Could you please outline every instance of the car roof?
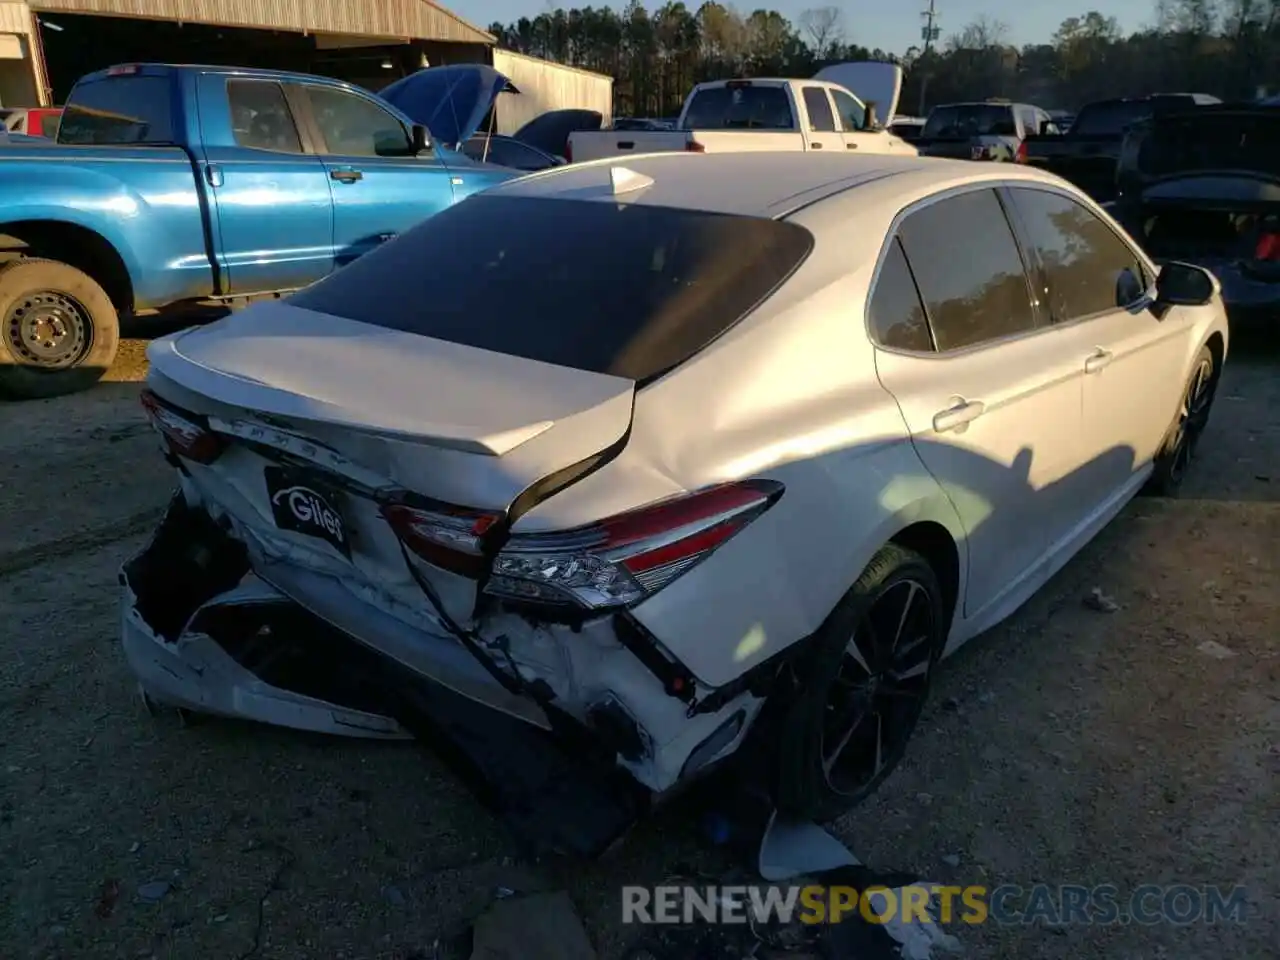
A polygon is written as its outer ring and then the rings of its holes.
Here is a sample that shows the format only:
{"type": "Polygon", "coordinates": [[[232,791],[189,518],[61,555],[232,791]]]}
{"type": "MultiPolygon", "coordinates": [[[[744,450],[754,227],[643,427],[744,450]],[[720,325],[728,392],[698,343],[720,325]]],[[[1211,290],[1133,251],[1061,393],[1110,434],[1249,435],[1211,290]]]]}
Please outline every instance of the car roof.
{"type": "Polygon", "coordinates": [[[945,189],[962,183],[1024,178],[1061,186],[1060,179],[1031,167],[1008,164],[976,164],[967,161],[899,155],[826,156],[809,153],[759,152],[710,154],[671,152],[639,155],[566,165],[499,184],[484,191],[486,195],[613,201],[610,169],[617,167],[652,180],[652,185],[616,195],[618,202],[778,219],[825,197],[875,182],[884,184],[888,178],[901,177],[914,190],[945,189]]]}

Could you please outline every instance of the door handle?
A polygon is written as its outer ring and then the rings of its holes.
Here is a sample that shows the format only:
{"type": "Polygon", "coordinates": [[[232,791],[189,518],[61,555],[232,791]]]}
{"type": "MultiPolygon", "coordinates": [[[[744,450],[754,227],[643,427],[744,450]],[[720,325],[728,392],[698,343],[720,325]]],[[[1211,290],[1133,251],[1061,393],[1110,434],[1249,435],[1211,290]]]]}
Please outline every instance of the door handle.
{"type": "Polygon", "coordinates": [[[623,149],[628,150],[633,149],[635,145],[634,141],[618,141],[616,145],[618,149],[623,149]]]}
{"type": "Polygon", "coordinates": [[[809,145],[810,149],[817,150],[823,148],[823,144],[819,142],[811,142],[809,145]]]}
{"type": "Polygon", "coordinates": [[[206,164],[205,169],[205,177],[206,181],[210,186],[215,188],[223,186],[224,180],[222,171],[220,167],[214,164],[206,164]]]}
{"type": "Polygon", "coordinates": [[[349,169],[334,169],[330,171],[329,176],[333,180],[345,183],[353,183],[363,179],[363,174],[360,170],[349,169]]]}
{"type": "Polygon", "coordinates": [[[846,149],[854,150],[858,149],[858,144],[855,142],[846,142],[846,149]]]}
{"type": "Polygon", "coordinates": [[[966,425],[981,416],[985,410],[985,405],[979,401],[965,401],[957,397],[958,402],[953,406],[936,414],[933,419],[934,430],[938,432],[947,432],[966,425]]]}
{"type": "Polygon", "coordinates": [[[1100,371],[1110,364],[1114,358],[1112,353],[1100,348],[1085,360],[1085,373],[1090,374],[1095,373],[1100,371]]]}

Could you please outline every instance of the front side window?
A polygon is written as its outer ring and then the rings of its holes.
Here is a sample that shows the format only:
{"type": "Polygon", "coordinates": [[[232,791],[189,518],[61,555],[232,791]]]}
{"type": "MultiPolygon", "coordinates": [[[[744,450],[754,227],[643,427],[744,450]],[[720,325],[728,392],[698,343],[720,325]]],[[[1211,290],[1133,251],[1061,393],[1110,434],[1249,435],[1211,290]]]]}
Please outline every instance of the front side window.
{"type": "Polygon", "coordinates": [[[1010,226],[994,190],[984,189],[945,198],[914,211],[902,222],[898,236],[925,304],[939,352],[960,349],[1031,331],[1036,325],[1024,266],[1010,226]]]}
{"type": "Polygon", "coordinates": [[[819,132],[833,132],[837,129],[825,88],[817,87],[803,87],[802,94],[807,114],[808,113],[810,129],[819,132]]]}
{"type": "Polygon", "coordinates": [[[866,110],[863,104],[855,97],[842,91],[833,89],[831,92],[843,132],[856,132],[864,129],[866,122],[866,110]]]}
{"type": "Polygon", "coordinates": [[[1137,256],[1106,223],[1081,204],[1061,194],[1028,188],[1012,188],[1010,192],[1017,215],[1041,272],[1050,310],[1055,322],[1068,322],[1129,306],[1142,297],[1147,286],[1142,266],[1137,256]]]}
{"type": "Polygon", "coordinates": [[[306,90],[315,120],[325,141],[327,154],[339,156],[370,157],[400,157],[412,155],[411,141],[402,123],[393,115],[369,99],[342,90],[316,86],[306,86],[306,90]]]}
{"type": "Polygon", "coordinates": [[[287,153],[302,153],[302,147],[297,128],[281,85],[277,82],[250,80],[228,80],[227,93],[233,133],[237,145],[248,148],[287,153]]]}

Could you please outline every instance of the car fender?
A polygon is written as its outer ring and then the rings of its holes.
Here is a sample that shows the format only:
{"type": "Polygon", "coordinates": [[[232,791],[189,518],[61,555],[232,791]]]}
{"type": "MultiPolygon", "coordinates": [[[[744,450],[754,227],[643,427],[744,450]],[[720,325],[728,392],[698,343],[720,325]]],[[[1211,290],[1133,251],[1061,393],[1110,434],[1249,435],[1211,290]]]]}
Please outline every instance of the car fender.
{"type": "MultiPolygon", "coordinates": [[[[169,245],[166,218],[151,215],[157,209],[142,193],[117,178],[92,170],[36,160],[31,163],[5,163],[0,166],[5,175],[0,180],[0,208],[4,223],[43,221],[77,227],[91,232],[109,244],[122,261],[138,305],[146,305],[148,300],[166,301],[180,298],[160,291],[152,292],[145,264],[163,263],[184,252],[169,245]]],[[[188,166],[185,175],[191,181],[189,210],[173,211],[189,215],[199,224],[201,215],[193,177],[188,166]]],[[[198,253],[207,260],[207,253],[202,245],[198,253]]]]}

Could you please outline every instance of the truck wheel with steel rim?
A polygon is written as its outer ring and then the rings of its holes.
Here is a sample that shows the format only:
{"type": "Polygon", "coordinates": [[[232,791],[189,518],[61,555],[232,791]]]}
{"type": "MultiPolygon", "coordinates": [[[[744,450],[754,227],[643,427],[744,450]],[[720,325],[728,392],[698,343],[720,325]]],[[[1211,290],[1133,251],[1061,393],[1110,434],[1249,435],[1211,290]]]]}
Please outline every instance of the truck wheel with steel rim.
{"type": "Polygon", "coordinates": [[[1198,442],[1208,422],[1217,386],[1218,372],[1213,353],[1208,346],[1202,346],[1196,358],[1178,409],[1155,459],[1153,472],[1143,492],[1158,496],[1173,496],[1178,492],[1186,476],[1198,442]]]}
{"type": "Polygon", "coordinates": [[[31,399],[52,397],[84,390],[98,381],[113,362],[119,344],[119,323],[116,309],[102,287],[91,276],[65,263],[25,257],[0,267],[0,394],[9,399],[31,399]]]}
{"type": "Polygon", "coordinates": [[[936,666],[944,646],[948,620],[942,590],[934,571],[921,555],[891,543],[879,552],[821,627],[806,655],[795,665],[798,695],[779,724],[776,746],[774,796],[779,809],[790,815],[823,821],[832,820],[870,795],[899,762],[921,713],[936,666]]]}

